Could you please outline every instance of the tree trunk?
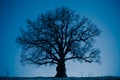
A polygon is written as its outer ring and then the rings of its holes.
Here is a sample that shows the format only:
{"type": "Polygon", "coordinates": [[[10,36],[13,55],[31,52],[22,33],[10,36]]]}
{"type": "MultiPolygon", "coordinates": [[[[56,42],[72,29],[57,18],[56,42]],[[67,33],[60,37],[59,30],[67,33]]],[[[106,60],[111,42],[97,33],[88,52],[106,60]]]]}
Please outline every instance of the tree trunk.
{"type": "Polygon", "coordinates": [[[59,77],[59,78],[63,77],[67,77],[66,72],[65,63],[66,62],[62,60],[62,61],[59,62],[56,68],[57,73],[56,73],[55,77],[59,77]]]}

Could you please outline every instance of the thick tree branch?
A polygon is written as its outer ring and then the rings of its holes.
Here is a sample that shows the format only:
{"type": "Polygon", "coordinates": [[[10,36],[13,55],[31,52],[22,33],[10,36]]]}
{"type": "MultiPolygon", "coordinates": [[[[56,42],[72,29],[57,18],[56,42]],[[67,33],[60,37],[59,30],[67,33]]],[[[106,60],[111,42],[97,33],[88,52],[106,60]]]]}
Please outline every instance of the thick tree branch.
{"type": "Polygon", "coordinates": [[[31,58],[27,58],[24,60],[29,62],[30,60],[30,63],[39,65],[52,64],[58,64],[58,63],[52,60],[50,61],[40,61],[42,62],[33,60],[31,58]]]}
{"type": "Polygon", "coordinates": [[[77,57],[73,57],[67,58],[64,60],[66,61],[74,59],[80,59],[86,61],[84,62],[88,62],[91,63],[92,61],[93,60],[88,60],[88,56],[87,58],[79,57],[75,56],[77,57]]]}

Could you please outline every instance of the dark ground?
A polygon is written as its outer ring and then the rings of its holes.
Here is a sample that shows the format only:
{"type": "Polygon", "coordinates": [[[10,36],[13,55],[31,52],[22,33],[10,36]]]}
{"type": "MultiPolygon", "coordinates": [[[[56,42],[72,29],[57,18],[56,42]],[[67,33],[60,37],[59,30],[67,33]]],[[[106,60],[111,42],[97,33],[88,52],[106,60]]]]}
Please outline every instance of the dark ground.
{"type": "Polygon", "coordinates": [[[120,77],[104,76],[106,77],[73,77],[61,78],[47,77],[8,77],[10,78],[4,77],[0,77],[0,80],[120,80],[120,77]]]}

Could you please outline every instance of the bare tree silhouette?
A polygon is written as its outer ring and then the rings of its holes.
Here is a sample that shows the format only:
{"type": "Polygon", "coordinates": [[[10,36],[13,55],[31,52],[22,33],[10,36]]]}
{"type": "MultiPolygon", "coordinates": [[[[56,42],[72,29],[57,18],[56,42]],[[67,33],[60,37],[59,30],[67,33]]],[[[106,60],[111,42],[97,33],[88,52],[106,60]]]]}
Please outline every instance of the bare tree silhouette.
{"type": "Polygon", "coordinates": [[[57,73],[56,73],[55,77],[67,77],[66,73],[65,62],[69,60],[77,60],[81,62],[88,62],[90,63],[95,62],[100,63],[100,57],[99,53],[100,53],[99,49],[95,49],[93,45],[93,44],[95,41],[95,39],[94,38],[100,34],[100,31],[95,24],[94,24],[89,20],[85,17],[80,17],[80,15],[75,13],[74,11],[66,7],[62,7],[60,8],[56,8],[55,10],[49,11],[43,14],[40,14],[38,17],[36,21],[27,20],[27,29],[25,30],[21,29],[21,35],[17,37],[16,41],[22,47],[21,60],[22,63],[25,64],[43,65],[49,64],[52,65],[56,64],[57,65],[56,69],[57,73]]]}

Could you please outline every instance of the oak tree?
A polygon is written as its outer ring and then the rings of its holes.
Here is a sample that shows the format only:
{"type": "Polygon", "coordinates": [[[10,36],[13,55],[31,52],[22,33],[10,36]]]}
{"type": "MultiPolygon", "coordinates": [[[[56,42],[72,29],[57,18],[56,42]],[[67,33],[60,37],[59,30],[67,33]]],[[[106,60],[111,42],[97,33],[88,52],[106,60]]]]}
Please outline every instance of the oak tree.
{"type": "Polygon", "coordinates": [[[95,48],[94,47],[95,37],[100,35],[100,31],[95,24],[92,23],[88,18],[80,16],[80,15],[76,13],[72,10],[66,7],[60,7],[62,8],[57,8],[54,10],[48,11],[45,13],[41,14],[37,17],[36,21],[28,20],[27,21],[27,26],[26,30],[21,29],[21,35],[16,38],[17,43],[21,46],[22,50],[21,57],[21,62],[24,64],[30,64],[37,65],[39,66],[48,64],[53,65],[57,65],[56,69],[57,73],[56,73],[55,77],[67,77],[66,72],[65,62],[69,60],[77,60],[81,62],[86,62],[90,63],[95,62],[100,63],[100,50],[95,48]]]}

